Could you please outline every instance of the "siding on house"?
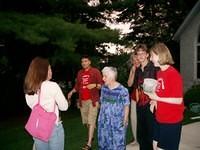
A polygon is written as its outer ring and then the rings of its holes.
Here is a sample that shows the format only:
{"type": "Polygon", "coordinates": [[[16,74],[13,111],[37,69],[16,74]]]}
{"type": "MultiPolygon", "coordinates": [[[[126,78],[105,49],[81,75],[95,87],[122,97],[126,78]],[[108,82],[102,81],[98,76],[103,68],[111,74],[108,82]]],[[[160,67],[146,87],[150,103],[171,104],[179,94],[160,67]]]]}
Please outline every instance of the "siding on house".
{"type": "Polygon", "coordinates": [[[199,34],[200,22],[200,11],[198,14],[190,23],[185,29],[180,38],[180,70],[183,77],[184,83],[184,89],[186,90],[192,86],[197,80],[197,63],[196,65],[197,59],[197,42],[199,34]]]}
{"type": "Polygon", "coordinates": [[[184,84],[184,91],[185,91],[189,88],[195,83],[197,82],[197,45],[198,39],[200,32],[200,0],[197,1],[197,2],[191,11],[181,25],[175,34],[173,38],[175,40],[180,42],[180,71],[183,78],[184,84]]]}

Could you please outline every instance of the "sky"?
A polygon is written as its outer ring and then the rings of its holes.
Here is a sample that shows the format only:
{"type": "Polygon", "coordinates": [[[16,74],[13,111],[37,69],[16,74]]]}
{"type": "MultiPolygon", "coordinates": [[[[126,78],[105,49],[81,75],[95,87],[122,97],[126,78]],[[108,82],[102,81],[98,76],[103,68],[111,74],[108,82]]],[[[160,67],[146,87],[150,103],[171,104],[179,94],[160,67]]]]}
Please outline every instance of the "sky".
{"type": "Polygon", "coordinates": [[[123,12],[121,12],[113,11],[112,14],[107,15],[106,13],[105,15],[106,17],[112,20],[112,22],[108,20],[106,20],[106,26],[112,29],[116,29],[120,31],[121,35],[123,36],[123,35],[128,33],[131,32],[130,27],[131,23],[129,22],[123,23],[125,22],[117,22],[116,19],[118,19],[120,14],[123,12]]]}
{"type": "MultiPolygon", "coordinates": [[[[106,27],[107,27],[114,30],[119,30],[120,35],[120,39],[121,38],[128,33],[132,31],[130,28],[131,23],[129,22],[123,23],[125,22],[117,22],[116,19],[118,19],[121,12],[113,11],[111,15],[110,14],[108,18],[112,20],[111,21],[107,20],[106,19],[105,25],[106,23],[106,27]]],[[[108,52],[116,54],[117,53],[116,48],[124,49],[124,51],[128,51],[130,50],[121,45],[117,45],[112,43],[108,43],[106,44],[110,47],[108,48],[107,49],[108,52]]]]}
{"type": "MultiPolygon", "coordinates": [[[[131,32],[130,27],[131,23],[129,22],[123,23],[125,22],[118,22],[115,20],[119,18],[118,14],[119,16],[122,12],[113,11],[112,14],[104,12],[102,12],[103,15],[109,19],[105,21],[106,27],[107,28],[109,28],[115,30],[119,30],[120,34],[120,38],[121,38],[128,33],[131,32]],[[108,20],[112,20],[110,21],[108,20]]],[[[125,49],[125,47],[121,45],[117,45],[113,43],[103,43],[104,46],[106,46],[106,50],[111,53],[116,54],[117,52],[116,48],[125,49]]],[[[95,6],[99,5],[99,0],[90,0],[88,3],[89,6],[95,6]]],[[[129,49],[126,49],[126,51],[129,51],[129,49]]],[[[110,2],[111,4],[111,1],[110,2]]]]}

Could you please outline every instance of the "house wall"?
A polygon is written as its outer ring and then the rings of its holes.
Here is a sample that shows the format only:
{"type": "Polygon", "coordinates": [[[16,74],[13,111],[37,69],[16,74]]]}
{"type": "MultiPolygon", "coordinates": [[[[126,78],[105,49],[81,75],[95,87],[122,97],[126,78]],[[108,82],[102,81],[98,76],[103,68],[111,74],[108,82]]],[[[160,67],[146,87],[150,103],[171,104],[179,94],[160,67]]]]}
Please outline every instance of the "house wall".
{"type": "Polygon", "coordinates": [[[199,32],[200,24],[200,11],[193,20],[187,27],[181,35],[180,40],[180,71],[183,77],[184,83],[184,91],[185,91],[192,86],[197,79],[196,76],[196,71],[197,73],[196,66],[196,62],[197,56],[196,49],[196,45],[199,32]]]}

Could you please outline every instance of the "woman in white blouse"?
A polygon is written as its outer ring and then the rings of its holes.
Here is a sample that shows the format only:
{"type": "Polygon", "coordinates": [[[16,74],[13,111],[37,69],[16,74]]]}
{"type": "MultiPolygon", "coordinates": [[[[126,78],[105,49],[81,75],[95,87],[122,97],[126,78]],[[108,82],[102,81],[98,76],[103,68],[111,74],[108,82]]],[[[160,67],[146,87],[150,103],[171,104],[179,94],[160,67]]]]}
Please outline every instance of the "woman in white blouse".
{"type": "Polygon", "coordinates": [[[40,140],[36,138],[32,138],[34,139],[35,146],[37,150],[64,150],[64,131],[61,120],[60,121],[59,114],[59,110],[64,111],[68,110],[68,103],[58,84],[49,80],[52,78],[52,72],[51,67],[47,59],[46,59],[39,57],[35,57],[32,61],[29,67],[25,78],[24,85],[24,89],[27,105],[32,109],[34,105],[38,104],[38,96],[40,91],[40,104],[46,111],[50,112],[54,111],[54,104],[55,106],[55,112],[57,116],[57,118],[53,132],[48,142],[45,142],[40,140]]]}

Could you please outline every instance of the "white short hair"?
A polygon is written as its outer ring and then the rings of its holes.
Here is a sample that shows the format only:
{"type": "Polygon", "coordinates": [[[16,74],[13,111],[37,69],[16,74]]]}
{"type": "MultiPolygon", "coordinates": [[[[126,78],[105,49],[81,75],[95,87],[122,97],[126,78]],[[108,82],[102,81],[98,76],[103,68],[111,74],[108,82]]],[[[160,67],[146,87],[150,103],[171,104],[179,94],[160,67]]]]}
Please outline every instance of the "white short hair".
{"type": "Polygon", "coordinates": [[[117,79],[117,68],[111,66],[107,66],[102,69],[102,73],[115,80],[117,79]]]}

